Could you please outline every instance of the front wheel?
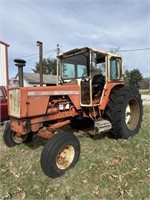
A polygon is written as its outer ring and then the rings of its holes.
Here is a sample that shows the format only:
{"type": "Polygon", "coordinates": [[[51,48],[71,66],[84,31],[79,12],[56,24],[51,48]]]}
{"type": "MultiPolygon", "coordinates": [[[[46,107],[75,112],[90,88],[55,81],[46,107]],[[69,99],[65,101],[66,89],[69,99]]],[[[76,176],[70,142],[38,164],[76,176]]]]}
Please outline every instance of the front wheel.
{"type": "Polygon", "coordinates": [[[77,137],[72,134],[62,132],[64,133],[58,133],[55,135],[50,139],[48,141],[44,147],[41,156],[41,165],[42,169],[46,176],[53,178],[59,177],[63,175],[67,170],[73,167],[74,167],[78,160],[80,155],[80,144],[77,138],[77,137]]]}
{"type": "Polygon", "coordinates": [[[110,97],[110,100],[107,106],[106,111],[106,115],[112,124],[112,128],[111,133],[117,138],[121,138],[126,139],[133,136],[138,133],[141,126],[143,111],[143,109],[141,97],[138,90],[127,86],[123,86],[113,91],[110,97]]]}
{"type": "Polygon", "coordinates": [[[31,132],[27,134],[23,135],[20,134],[11,130],[10,123],[11,122],[8,122],[5,127],[4,133],[3,136],[4,143],[9,147],[12,147],[18,145],[22,143],[27,143],[31,141],[33,136],[33,133],[31,132]]]}

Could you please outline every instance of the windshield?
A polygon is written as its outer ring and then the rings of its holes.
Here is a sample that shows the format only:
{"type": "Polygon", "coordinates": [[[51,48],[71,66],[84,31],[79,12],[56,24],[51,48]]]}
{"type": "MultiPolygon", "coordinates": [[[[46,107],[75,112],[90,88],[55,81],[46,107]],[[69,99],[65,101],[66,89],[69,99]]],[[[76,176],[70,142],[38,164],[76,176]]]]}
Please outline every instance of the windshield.
{"type": "Polygon", "coordinates": [[[88,52],[81,54],[72,56],[67,58],[62,59],[61,65],[62,63],[62,69],[61,67],[62,71],[61,72],[63,80],[64,79],[75,79],[85,77],[87,77],[87,68],[89,64],[89,53],[88,52]]]}

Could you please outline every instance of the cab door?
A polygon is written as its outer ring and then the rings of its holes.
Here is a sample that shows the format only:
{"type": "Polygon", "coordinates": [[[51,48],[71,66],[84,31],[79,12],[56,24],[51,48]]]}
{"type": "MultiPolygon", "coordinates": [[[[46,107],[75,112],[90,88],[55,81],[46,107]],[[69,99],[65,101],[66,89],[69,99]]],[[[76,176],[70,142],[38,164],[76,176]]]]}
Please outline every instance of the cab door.
{"type": "Polygon", "coordinates": [[[92,72],[91,74],[93,66],[93,61],[96,62],[93,59],[93,52],[91,51],[89,51],[89,55],[87,56],[90,57],[86,60],[88,60],[87,67],[87,76],[86,78],[82,78],[80,85],[80,98],[81,106],[83,106],[87,107],[92,106],[92,72]]]}
{"type": "Polygon", "coordinates": [[[81,89],[81,106],[95,106],[99,105],[106,80],[106,68],[108,57],[104,54],[92,51],[90,53],[90,62],[89,66],[88,71],[89,76],[87,78],[83,79],[82,79],[80,87],[81,89]]]}
{"type": "Polygon", "coordinates": [[[87,79],[82,79],[81,82],[80,86],[81,92],[80,91],[81,99],[81,106],[90,106],[92,103],[92,94],[91,79],[89,78],[85,78],[87,79]]]}

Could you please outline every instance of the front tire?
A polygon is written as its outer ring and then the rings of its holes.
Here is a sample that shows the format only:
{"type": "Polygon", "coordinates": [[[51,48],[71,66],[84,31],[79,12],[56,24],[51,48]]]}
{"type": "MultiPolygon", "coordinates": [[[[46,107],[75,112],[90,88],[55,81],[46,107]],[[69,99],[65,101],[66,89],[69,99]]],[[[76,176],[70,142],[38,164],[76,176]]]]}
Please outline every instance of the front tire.
{"type": "Polygon", "coordinates": [[[74,167],[78,160],[80,155],[80,144],[77,138],[77,137],[72,134],[62,132],[64,133],[58,133],[55,135],[50,139],[48,141],[44,147],[41,156],[41,167],[46,176],[53,178],[59,177],[61,176],[67,171],[71,168],[74,167]]]}
{"type": "Polygon", "coordinates": [[[33,133],[31,132],[25,135],[19,135],[21,134],[14,132],[12,129],[11,131],[10,122],[8,122],[5,127],[4,133],[3,136],[4,143],[9,147],[13,147],[22,143],[28,143],[32,140],[33,136],[33,133]]]}
{"type": "Polygon", "coordinates": [[[123,87],[118,88],[112,92],[109,103],[108,104],[106,110],[106,115],[112,124],[112,128],[111,133],[117,138],[128,139],[128,138],[133,136],[138,133],[141,126],[143,111],[143,109],[141,97],[138,90],[127,86],[123,86],[123,87]]]}

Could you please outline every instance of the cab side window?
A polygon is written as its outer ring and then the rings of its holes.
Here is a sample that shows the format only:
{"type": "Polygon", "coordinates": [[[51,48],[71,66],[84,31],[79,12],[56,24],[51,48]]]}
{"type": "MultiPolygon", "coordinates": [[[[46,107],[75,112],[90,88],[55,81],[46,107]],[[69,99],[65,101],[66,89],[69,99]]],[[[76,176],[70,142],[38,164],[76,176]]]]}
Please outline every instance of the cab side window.
{"type": "Polygon", "coordinates": [[[113,80],[111,81],[121,79],[122,69],[122,63],[120,58],[118,58],[112,57],[110,60],[110,80],[113,80]]]}

